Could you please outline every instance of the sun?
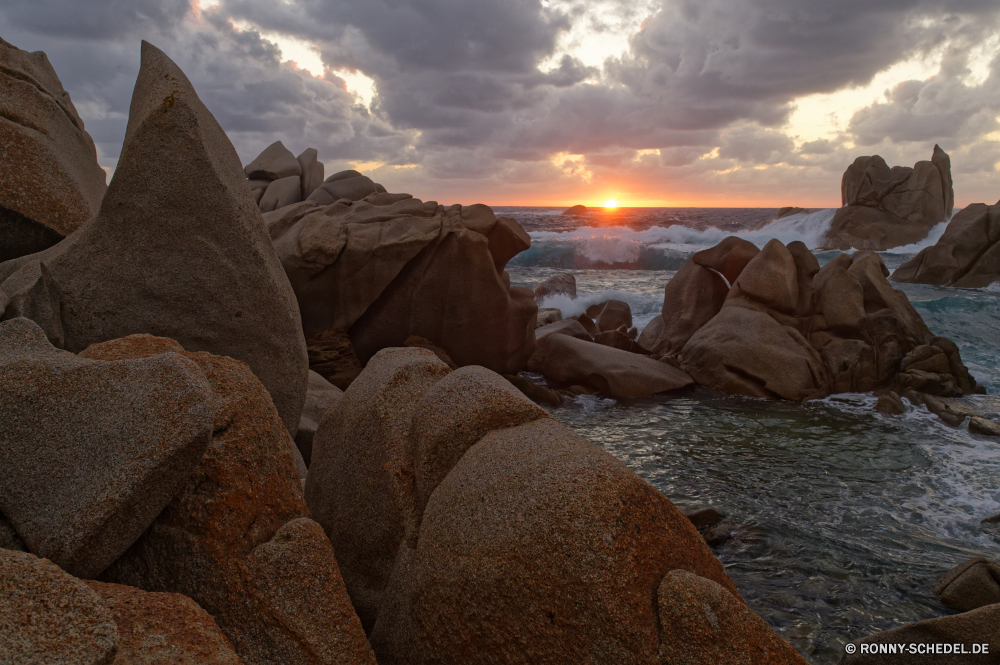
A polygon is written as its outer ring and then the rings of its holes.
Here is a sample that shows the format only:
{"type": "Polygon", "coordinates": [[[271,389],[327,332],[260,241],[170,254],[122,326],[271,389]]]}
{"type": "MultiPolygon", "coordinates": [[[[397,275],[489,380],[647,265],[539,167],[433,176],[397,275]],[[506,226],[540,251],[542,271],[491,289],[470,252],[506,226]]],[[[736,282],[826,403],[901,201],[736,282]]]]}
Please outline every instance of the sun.
{"type": "Polygon", "coordinates": [[[612,208],[612,209],[617,207],[617,203],[616,199],[609,199],[605,201],[604,206],[606,208],[612,208]]]}

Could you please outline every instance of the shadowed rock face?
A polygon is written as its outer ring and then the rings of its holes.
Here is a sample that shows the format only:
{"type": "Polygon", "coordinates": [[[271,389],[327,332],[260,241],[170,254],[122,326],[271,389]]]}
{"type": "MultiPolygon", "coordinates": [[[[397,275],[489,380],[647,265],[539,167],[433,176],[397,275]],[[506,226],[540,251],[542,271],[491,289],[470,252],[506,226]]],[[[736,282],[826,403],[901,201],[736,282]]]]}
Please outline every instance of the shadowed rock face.
{"type": "Polygon", "coordinates": [[[898,268],[892,275],[892,279],[898,282],[919,283],[970,288],[980,288],[1000,280],[1000,202],[992,206],[980,203],[970,205],[958,212],[948,225],[945,232],[935,245],[926,248],[898,268]]]}
{"type": "Polygon", "coordinates": [[[97,213],[106,189],[106,173],[97,163],[95,146],[67,93],[44,53],[23,51],[0,39],[0,190],[0,262],[40,251],[55,244],[97,213]]]}
{"type": "Polygon", "coordinates": [[[294,433],[305,397],[308,363],[297,303],[247,186],[239,160],[229,140],[179,68],[162,52],[144,41],[141,66],[131,104],[128,127],[116,173],[98,214],[70,237],[43,252],[0,264],[0,287],[17,307],[2,316],[26,315],[39,322],[49,338],[76,353],[91,344],[142,332],[174,338],[190,350],[204,350],[245,361],[268,389],[289,431],[294,433]]]}
{"type": "Polygon", "coordinates": [[[860,157],[845,171],[842,182],[842,201],[844,206],[836,212],[825,241],[825,247],[833,249],[866,249],[880,251],[917,242],[925,238],[932,227],[948,219],[954,206],[954,196],[948,155],[936,145],[931,161],[918,161],[913,168],[897,166],[890,168],[879,155],[860,157]]]}

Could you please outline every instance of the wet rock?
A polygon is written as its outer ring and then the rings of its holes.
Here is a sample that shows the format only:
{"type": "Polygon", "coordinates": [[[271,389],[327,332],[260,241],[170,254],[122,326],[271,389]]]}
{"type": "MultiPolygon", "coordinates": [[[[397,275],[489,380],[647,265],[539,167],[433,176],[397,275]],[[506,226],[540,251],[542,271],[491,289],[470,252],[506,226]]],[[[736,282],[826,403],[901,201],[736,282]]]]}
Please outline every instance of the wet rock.
{"type": "Polygon", "coordinates": [[[975,557],[964,562],[951,570],[934,583],[933,594],[943,603],[960,611],[967,611],[991,604],[1000,603],[1000,564],[982,557],[975,557]]]}
{"type": "MultiPolygon", "coordinates": [[[[266,390],[243,362],[202,352],[175,351],[197,364],[214,390],[213,439],[188,483],[129,549],[101,575],[101,581],[125,584],[153,592],[172,592],[187,595],[210,613],[245,663],[329,663],[350,661],[351,654],[365,651],[364,632],[348,606],[334,553],[320,527],[309,519],[293,457],[294,446],[266,390]]],[[[80,355],[97,359],[149,358],[177,346],[172,340],[141,335],[91,346],[80,355]]]]}
{"type": "MultiPolygon", "coordinates": [[[[295,433],[305,395],[308,366],[302,327],[293,292],[268,237],[260,214],[246,187],[244,174],[233,146],[180,69],[158,49],[145,41],[122,153],[99,213],[63,242],[43,252],[0,264],[0,287],[12,300],[35,284],[43,264],[50,273],[59,298],[49,308],[58,313],[66,350],[78,352],[94,343],[138,333],[148,333],[175,339],[186,348],[229,356],[247,363],[267,388],[289,432],[295,433]]],[[[45,323],[50,339],[56,333],[45,323]]]]}
{"type": "Polygon", "coordinates": [[[887,415],[901,415],[906,413],[906,408],[898,394],[892,391],[890,391],[878,397],[874,410],[887,415]]]}
{"type": "Polygon", "coordinates": [[[542,364],[543,374],[551,381],[567,385],[582,384],[607,393],[616,398],[636,398],[683,388],[693,383],[691,377],[679,369],[641,355],[589,342],[562,334],[553,334],[548,338],[542,364]]]}
{"type": "Polygon", "coordinates": [[[241,661],[227,638],[221,632],[212,617],[189,598],[179,594],[165,593],[149,593],[133,587],[91,581],[86,583],[99,596],[102,603],[112,614],[119,636],[119,648],[113,663],[120,665],[151,665],[163,663],[174,663],[184,665],[242,665],[241,661]]]}
{"type": "Polygon", "coordinates": [[[31,552],[49,559],[75,576],[95,577],[131,546],[189,480],[209,442],[212,430],[212,391],[197,366],[174,352],[139,362],[95,362],[53,348],[35,323],[22,318],[0,322],[0,467],[0,510],[31,552]]]}
{"type": "Polygon", "coordinates": [[[1000,523],[1000,513],[981,519],[981,523],[989,524],[993,524],[1000,523]]]}
{"type": "Polygon", "coordinates": [[[98,212],[106,188],[106,174],[98,164],[95,146],[66,91],[44,53],[23,51],[0,39],[0,134],[3,156],[0,160],[0,262],[41,251],[55,244],[78,228],[98,212]]]}
{"type": "Polygon", "coordinates": [[[919,283],[970,288],[981,288],[1000,280],[1000,203],[990,206],[977,202],[964,208],[956,214],[936,244],[921,251],[894,271],[892,278],[896,282],[919,283]]]}
{"type": "Polygon", "coordinates": [[[913,168],[896,166],[890,169],[880,156],[858,157],[845,172],[842,183],[843,207],[837,210],[823,243],[826,248],[847,250],[851,248],[880,251],[914,243],[925,238],[932,227],[951,216],[954,198],[950,170],[950,158],[936,145],[932,161],[918,161],[913,168]]]}
{"type": "Polygon", "coordinates": [[[562,295],[574,300],[577,296],[576,282],[575,277],[571,274],[567,273],[555,276],[541,283],[535,289],[535,299],[539,304],[547,297],[555,295],[562,295]]]}
{"type": "Polygon", "coordinates": [[[360,373],[363,368],[354,351],[350,338],[343,329],[331,328],[309,332],[305,336],[310,369],[341,390],[345,390],[360,373]]]}
{"type": "Polygon", "coordinates": [[[660,637],[659,659],[664,663],[683,663],[691,665],[714,665],[720,663],[746,663],[782,665],[806,665],[807,661],[789,644],[780,638],[765,621],[753,613],[744,602],[718,583],[683,570],[672,570],[665,575],[657,590],[657,604],[660,621],[663,631],[660,637]]]}
{"type": "Polygon", "coordinates": [[[733,539],[739,529],[737,525],[727,522],[721,522],[708,529],[703,535],[707,544],[712,547],[718,547],[723,545],[733,539]]]}
{"type": "MultiPolygon", "coordinates": [[[[307,467],[311,460],[312,443],[319,424],[326,412],[335,407],[343,396],[343,390],[332,384],[314,371],[310,371],[308,389],[303,412],[295,438],[296,446],[300,453],[303,461],[303,465],[307,467]]],[[[305,477],[301,470],[300,477],[305,477]]]]}
{"type": "Polygon", "coordinates": [[[938,416],[944,422],[952,427],[956,427],[962,424],[967,416],[963,413],[957,411],[948,404],[938,399],[933,395],[921,393],[919,398],[922,404],[931,412],[938,416]]]}
{"type": "Polygon", "coordinates": [[[977,416],[972,416],[969,422],[969,430],[974,433],[989,436],[1000,437],[1000,424],[988,419],[977,416]]]}
{"type": "Polygon", "coordinates": [[[593,320],[588,314],[585,313],[574,317],[569,317],[579,322],[592,339],[599,331],[593,320]]]}
{"type": "Polygon", "coordinates": [[[539,308],[536,321],[536,328],[555,323],[563,319],[562,312],[556,308],[539,308]]]}
{"type": "Polygon", "coordinates": [[[704,527],[709,527],[722,521],[725,517],[720,511],[713,507],[706,507],[704,508],[684,511],[685,516],[690,520],[695,527],[700,529],[704,527]]]}
{"type": "Polygon", "coordinates": [[[712,579],[738,598],[735,588],[689,521],[671,503],[613,457],[548,417],[525,424],[492,430],[467,451],[430,496],[416,540],[408,540],[400,550],[379,617],[370,638],[380,663],[473,662],[486,652],[498,663],[630,662],[655,660],[660,647],[658,610],[648,595],[670,570],[681,569],[712,579]]]}
{"type": "Polygon", "coordinates": [[[538,384],[523,376],[519,375],[504,375],[502,376],[527,397],[536,403],[557,406],[563,404],[563,399],[560,393],[538,384]]]}
{"type": "Polygon", "coordinates": [[[119,645],[119,635],[113,616],[95,592],[82,581],[71,576],[46,559],[39,558],[31,554],[0,549],[0,663],[70,663],[82,665],[108,665],[113,662],[119,645]]]}

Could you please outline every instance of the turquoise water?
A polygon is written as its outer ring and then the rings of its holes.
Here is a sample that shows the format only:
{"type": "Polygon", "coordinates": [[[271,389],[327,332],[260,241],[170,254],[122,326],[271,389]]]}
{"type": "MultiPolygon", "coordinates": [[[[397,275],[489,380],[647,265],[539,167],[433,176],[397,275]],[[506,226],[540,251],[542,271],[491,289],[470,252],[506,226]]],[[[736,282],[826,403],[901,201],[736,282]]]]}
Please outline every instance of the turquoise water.
{"type": "MultiPolygon", "coordinates": [[[[929,593],[935,579],[960,561],[979,555],[1000,559],[1000,531],[981,526],[979,519],[1000,512],[1000,440],[971,434],[966,427],[951,428],[921,407],[895,419],[875,412],[873,395],[849,393],[802,404],[729,397],[699,388],[679,395],[620,401],[583,395],[550,410],[557,419],[618,457],[681,507],[717,506],[733,526],[733,538],[713,549],[752,608],[814,664],[838,663],[847,641],[904,623],[952,613],[929,593]]],[[[784,220],[758,231],[745,231],[777,212],[765,210],[664,209],[567,220],[547,209],[496,209],[517,218],[533,236],[533,247],[509,266],[513,284],[532,288],[554,274],[570,271],[577,277],[579,299],[548,301],[569,316],[611,296],[629,302],[639,329],[660,311],[663,287],[686,257],[734,231],[760,245],[770,236],[815,246],[829,217],[784,220]],[[716,213],[722,230],[712,227],[716,213]]],[[[898,284],[933,331],[956,342],[969,369],[993,396],[1000,392],[1000,290],[972,290],[898,284]]],[[[882,255],[890,270],[919,250],[917,246],[882,255]]],[[[818,252],[822,263],[837,253],[818,252]]]]}

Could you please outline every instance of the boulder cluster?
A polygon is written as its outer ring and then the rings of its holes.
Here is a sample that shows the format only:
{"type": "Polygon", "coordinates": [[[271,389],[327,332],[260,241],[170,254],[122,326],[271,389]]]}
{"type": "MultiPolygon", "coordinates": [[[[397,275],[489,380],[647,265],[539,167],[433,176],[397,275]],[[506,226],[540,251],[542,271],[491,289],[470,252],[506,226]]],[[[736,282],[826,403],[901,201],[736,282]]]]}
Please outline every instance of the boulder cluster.
{"type": "MultiPolygon", "coordinates": [[[[0,263],[0,502],[0,662],[147,663],[468,663],[484,658],[500,663],[805,663],[748,607],[690,519],[621,462],[564,427],[489,367],[516,372],[534,352],[535,294],[510,288],[503,266],[525,243],[524,231],[483,207],[447,207],[377,191],[356,199],[304,200],[261,214],[260,201],[281,179],[322,180],[314,165],[293,176],[271,166],[291,163],[277,147],[256,162],[274,178],[256,201],[235,151],[179,67],[145,41],[121,160],[99,210],[73,234],[47,249],[0,263]],[[365,362],[343,391],[309,370],[304,328],[337,346],[349,333],[365,362]]],[[[630,314],[608,302],[590,323],[597,331],[629,334],[630,314]]],[[[680,373],[676,368],[621,349],[564,337],[680,373]]],[[[550,339],[543,365],[560,342],[550,339]]]]}
{"type": "Polygon", "coordinates": [[[881,251],[917,242],[925,238],[932,227],[950,218],[954,207],[954,193],[949,156],[935,144],[931,160],[918,162],[912,167],[897,166],[890,168],[879,155],[858,157],[845,171],[841,187],[843,207],[837,210],[824,242],[824,247],[841,250],[856,249],[881,251]]]}

